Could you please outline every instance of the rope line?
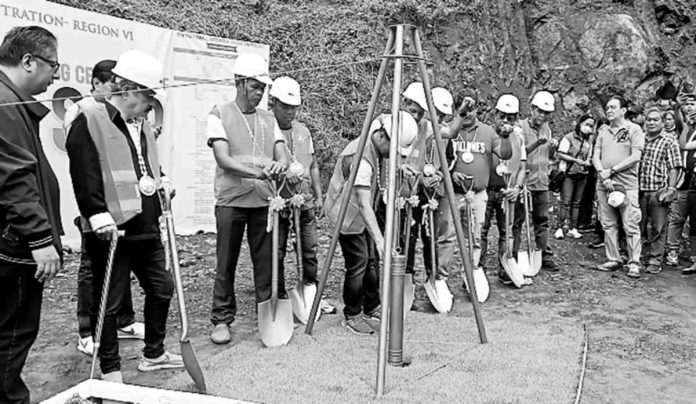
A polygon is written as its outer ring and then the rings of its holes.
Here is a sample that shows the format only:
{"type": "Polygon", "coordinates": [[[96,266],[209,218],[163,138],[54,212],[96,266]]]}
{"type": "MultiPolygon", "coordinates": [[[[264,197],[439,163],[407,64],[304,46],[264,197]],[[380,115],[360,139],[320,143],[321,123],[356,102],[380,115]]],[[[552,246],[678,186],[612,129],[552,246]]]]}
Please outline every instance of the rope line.
{"type": "MultiPolygon", "coordinates": [[[[100,96],[107,96],[120,95],[126,93],[150,91],[150,90],[179,88],[195,86],[206,84],[225,84],[229,85],[235,81],[231,78],[225,78],[223,79],[211,79],[204,82],[194,82],[174,84],[165,86],[123,91],[118,91],[106,93],[101,93],[100,96]]],[[[339,63],[319,66],[306,68],[292,69],[283,71],[275,72],[269,75],[278,76],[286,75],[290,73],[295,73],[345,67],[379,61],[392,56],[388,55],[384,55],[380,57],[365,59],[349,62],[339,63]]],[[[94,97],[93,93],[84,95],[61,97],[36,100],[1,103],[0,107],[9,107],[14,106],[48,102],[72,100],[81,100],[79,99],[94,97]]],[[[248,77],[254,78],[259,76],[248,77]]]]}

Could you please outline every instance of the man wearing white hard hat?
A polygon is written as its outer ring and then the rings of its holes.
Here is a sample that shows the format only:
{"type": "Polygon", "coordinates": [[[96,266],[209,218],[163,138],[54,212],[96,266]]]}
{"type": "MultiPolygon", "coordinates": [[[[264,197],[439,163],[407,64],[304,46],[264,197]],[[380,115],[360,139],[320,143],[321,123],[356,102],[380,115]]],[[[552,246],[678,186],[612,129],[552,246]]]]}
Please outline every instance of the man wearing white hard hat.
{"type": "Polygon", "coordinates": [[[482,238],[481,257],[485,257],[488,247],[488,234],[493,218],[496,219],[498,231],[498,244],[496,266],[499,279],[503,284],[509,285],[513,282],[500,263],[500,259],[506,253],[506,242],[507,236],[506,232],[504,206],[507,201],[513,201],[517,199],[524,181],[526,161],[527,157],[522,132],[514,126],[518,119],[519,107],[519,99],[512,94],[503,94],[497,100],[494,113],[494,128],[497,133],[509,132],[512,130],[511,140],[512,148],[512,156],[506,160],[493,156],[493,163],[491,167],[489,184],[487,190],[488,198],[485,221],[482,227],[482,238]],[[504,179],[509,176],[508,182],[504,179]]]}
{"type": "MultiPolygon", "coordinates": [[[[89,255],[85,249],[84,235],[79,215],[74,222],[81,234],[82,238],[80,260],[80,264],[77,275],[78,287],[77,298],[78,339],[77,350],[89,356],[93,356],[94,346],[90,322],[90,314],[92,303],[92,273],[89,255]]],[[[66,137],[74,120],[80,114],[81,108],[86,104],[94,104],[98,102],[104,102],[112,96],[115,79],[112,71],[116,64],[116,60],[100,60],[93,68],[91,81],[92,87],[91,93],[93,97],[87,97],[70,106],[66,111],[63,120],[63,125],[66,137]]],[[[119,338],[128,339],[144,339],[145,328],[144,323],[135,321],[135,314],[132,301],[131,287],[125,289],[117,317],[118,333],[119,338]]]]}
{"type": "MultiPolygon", "coordinates": [[[[271,294],[271,282],[272,264],[270,258],[272,251],[272,235],[267,230],[269,199],[275,195],[274,180],[287,166],[284,138],[281,132],[275,130],[275,118],[271,112],[257,108],[264,94],[267,85],[271,84],[266,60],[255,54],[247,53],[238,55],[233,67],[235,77],[236,95],[233,101],[216,105],[208,116],[207,129],[208,145],[212,148],[217,164],[214,181],[216,204],[215,210],[217,229],[217,266],[213,294],[211,321],[214,325],[210,340],[217,344],[225,344],[231,341],[230,326],[235,320],[237,310],[234,286],[235,274],[245,228],[253,266],[256,303],[268,300],[271,294]]],[[[283,272],[279,272],[279,294],[281,298],[286,295],[283,272]]]]}
{"type": "Polygon", "coordinates": [[[91,322],[94,331],[107,263],[110,241],[118,229],[124,233],[115,254],[99,355],[101,371],[105,380],[122,382],[116,319],[124,290],[130,287],[131,269],[145,292],[145,345],[138,369],[144,371],[183,367],[181,356],[167,352],[164,345],[167,318],[174,287],[172,278],[165,266],[165,253],[160,237],[159,218],[162,212],[159,189],[171,193],[171,183],[161,174],[154,134],[144,117],[155,103],[155,94],[162,95],[163,65],[151,55],[138,51],[127,51],[121,55],[112,71],[115,76],[114,90],[119,92],[103,103],[79,103],[80,112],[70,127],[66,142],[72,180],[85,234],[85,248],[91,259],[93,278],[93,295],[91,322]]]}
{"type": "MultiPolygon", "coordinates": [[[[558,271],[558,267],[551,257],[551,251],[548,244],[549,228],[548,212],[549,208],[549,170],[550,160],[555,152],[556,141],[552,137],[549,122],[555,110],[555,98],[549,91],[539,91],[532,97],[530,112],[530,117],[519,121],[518,125],[522,130],[525,142],[527,155],[526,168],[528,172],[527,187],[531,194],[531,217],[534,229],[534,234],[536,247],[542,251],[542,269],[549,271],[558,271]]],[[[521,241],[521,229],[525,219],[524,201],[518,200],[515,207],[515,217],[513,229],[515,255],[518,251],[521,241]]]]}
{"type": "MultiPolygon", "coordinates": [[[[380,318],[379,271],[379,259],[384,256],[384,238],[375,213],[374,206],[375,198],[381,198],[384,193],[380,179],[386,174],[392,131],[392,115],[381,115],[373,121],[369,129],[363,155],[361,161],[354,161],[360,139],[356,138],[348,144],[339,156],[327,191],[325,203],[327,216],[334,226],[338,225],[337,221],[341,203],[340,197],[351,171],[357,169],[357,174],[350,197],[346,214],[340,229],[339,241],[343,253],[346,270],[343,291],[345,326],[352,332],[359,335],[367,335],[379,330],[380,318]]],[[[399,152],[403,159],[409,155],[418,130],[416,120],[408,113],[400,112],[401,131],[399,152]]]]}
{"type": "MultiPolygon", "coordinates": [[[[439,212],[439,204],[444,192],[442,179],[444,175],[442,171],[436,148],[434,133],[429,115],[422,117],[419,123],[419,132],[413,146],[413,150],[407,161],[408,166],[416,173],[419,180],[412,192],[417,198],[410,199],[409,203],[418,202],[412,209],[412,218],[406,270],[406,274],[414,274],[414,269],[416,246],[419,235],[422,241],[423,261],[427,278],[424,284],[427,294],[433,305],[438,312],[447,312],[451,309],[452,301],[452,296],[446,282],[447,274],[440,273],[437,264],[433,269],[433,253],[436,261],[436,252],[431,250],[431,237],[437,237],[438,228],[447,228],[450,223],[437,223],[442,216],[439,212]],[[423,218],[428,216],[427,209],[435,209],[434,220],[435,234],[430,235],[430,230],[423,218]]],[[[441,87],[432,88],[432,98],[441,133],[449,128],[444,122],[445,118],[453,114],[453,97],[449,91],[441,87]]],[[[408,87],[403,94],[405,98],[409,96],[408,87]]],[[[443,141],[441,147],[446,147],[447,140],[443,141]]],[[[418,94],[422,93],[422,85],[420,85],[418,94]]],[[[423,100],[425,104],[425,96],[421,95],[423,100]]],[[[405,108],[409,110],[409,103],[405,108]]]]}
{"type": "MultiPolygon", "coordinates": [[[[462,126],[458,133],[454,133],[447,149],[448,162],[454,188],[456,208],[464,211],[468,198],[472,208],[474,222],[470,223],[466,215],[462,215],[462,228],[472,227],[474,250],[470,252],[475,276],[480,279],[485,279],[485,273],[479,265],[481,249],[481,228],[484,223],[488,196],[486,191],[489,183],[494,154],[503,159],[509,159],[512,155],[512,147],[509,130],[496,135],[494,128],[480,121],[477,117],[477,106],[476,95],[473,90],[468,90],[462,103],[467,108],[460,108],[459,116],[464,120],[462,126]]],[[[445,233],[441,233],[438,238],[438,258],[441,272],[447,273],[453,255],[455,243],[455,234],[454,225],[450,225],[445,233]]],[[[442,198],[442,212],[449,221],[451,217],[448,198],[442,198]]]]}
{"type": "MultiPolygon", "coordinates": [[[[293,225],[293,220],[294,208],[300,208],[300,234],[294,234],[300,239],[301,255],[303,282],[296,287],[302,288],[298,296],[304,299],[303,307],[310,307],[316,294],[318,262],[317,255],[318,239],[316,217],[323,214],[323,197],[319,167],[315,157],[314,143],[309,129],[295,119],[298,110],[302,102],[299,83],[290,77],[279,77],[274,80],[269,93],[271,109],[276,119],[276,130],[283,134],[290,162],[285,175],[285,183],[280,193],[283,198],[289,201],[288,206],[281,214],[279,230],[279,270],[283,272],[289,230],[293,225]]],[[[329,306],[322,298],[321,311],[333,311],[336,309],[329,306]]]]}
{"type": "Polygon", "coordinates": [[[640,228],[641,216],[639,201],[639,164],[645,144],[645,135],[640,127],[626,119],[627,103],[622,97],[614,96],[607,101],[605,113],[610,125],[600,126],[594,148],[593,164],[598,174],[597,191],[598,213],[605,235],[605,250],[608,261],[595,268],[605,272],[619,270],[622,266],[618,243],[619,239],[619,214],[626,236],[628,254],[628,277],[640,277],[641,267],[640,261],[642,248],[640,228]],[[621,191],[625,200],[621,200],[619,193],[614,191],[621,191]]]}

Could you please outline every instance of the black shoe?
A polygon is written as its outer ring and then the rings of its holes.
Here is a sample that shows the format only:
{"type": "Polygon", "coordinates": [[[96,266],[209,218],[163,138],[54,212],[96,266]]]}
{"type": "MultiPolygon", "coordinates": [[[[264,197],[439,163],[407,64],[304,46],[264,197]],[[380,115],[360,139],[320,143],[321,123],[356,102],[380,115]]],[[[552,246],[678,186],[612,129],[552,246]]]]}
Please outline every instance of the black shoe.
{"type": "Polygon", "coordinates": [[[513,282],[509,277],[503,268],[498,268],[497,273],[499,282],[503,284],[504,285],[511,285],[514,283],[513,282]]]}
{"type": "Polygon", "coordinates": [[[551,259],[547,257],[546,257],[542,259],[542,269],[543,269],[550,272],[557,272],[560,270],[559,269],[555,262],[551,259]]]}
{"type": "Polygon", "coordinates": [[[589,244],[588,242],[588,247],[591,248],[595,249],[599,248],[604,247],[605,244],[603,238],[597,237],[595,237],[589,244]]]}

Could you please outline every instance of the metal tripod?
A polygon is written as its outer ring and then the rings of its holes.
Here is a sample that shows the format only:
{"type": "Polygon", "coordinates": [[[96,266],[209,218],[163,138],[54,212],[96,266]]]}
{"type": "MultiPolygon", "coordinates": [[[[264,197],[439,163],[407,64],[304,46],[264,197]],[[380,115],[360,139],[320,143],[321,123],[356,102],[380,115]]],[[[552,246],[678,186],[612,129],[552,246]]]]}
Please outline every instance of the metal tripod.
{"type": "MultiPolygon", "coordinates": [[[[425,93],[429,115],[435,138],[435,144],[441,167],[447,167],[445,151],[442,147],[442,139],[433,101],[418,30],[415,26],[402,24],[390,27],[387,43],[361,132],[355,161],[361,161],[368,137],[368,133],[374,114],[388,65],[390,60],[394,60],[394,81],[392,97],[392,128],[401,128],[399,115],[401,100],[401,85],[404,60],[417,61],[425,93]],[[409,35],[416,55],[404,55],[404,35],[409,35]]],[[[403,294],[403,290],[391,292],[392,249],[395,240],[394,233],[396,205],[396,175],[400,129],[395,135],[392,133],[389,154],[387,202],[384,236],[385,245],[381,277],[381,322],[379,339],[376,387],[376,393],[379,397],[384,394],[387,352],[387,335],[390,316],[390,301],[391,293],[403,294]]],[[[356,163],[352,168],[346,184],[342,191],[340,209],[314,301],[304,333],[311,335],[320,300],[326,285],[332,261],[338,242],[340,232],[346,213],[358,166],[356,163]]],[[[453,185],[449,172],[444,172],[445,195],[448,199],[459,247],[461,252],[468,251],[454,194],[453,185]]],[[[475,287],[471,286],[470,291],[471,300],[481,343],[487,343],[487,338],[475,287]]],[[[469,255],[462,253],[465,275],[469,285],[474,285],[473,264],[469,255]]],[[[403,338],[403,334],[397,336],[393,335],[389,338],[403,338]]],[[[404,316],[398,316],[402,322],[404,316]]]]}

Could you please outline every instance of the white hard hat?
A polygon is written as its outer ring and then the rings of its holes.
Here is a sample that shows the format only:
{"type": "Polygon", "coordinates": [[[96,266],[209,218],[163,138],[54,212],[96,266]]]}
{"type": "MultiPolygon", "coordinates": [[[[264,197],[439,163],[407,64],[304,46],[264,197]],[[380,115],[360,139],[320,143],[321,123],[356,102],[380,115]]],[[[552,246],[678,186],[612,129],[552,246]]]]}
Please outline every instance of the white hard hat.
{"type": "Polygon", "coordinates": [[[440,112],[447,115],[451,115],[453,112],[453,106],[454,102],[452,94],[446,89],[441,87],[437,87],[432,89],[432,93],[433,101],[435,108],[440,112]]]}
{"type": "Polygon", "coordinates": [[[272,84],[269,95],[288,105],[295,106],[299,106],[301,103],[300,86],[298,82],[291,78],[286,76],[275,78],[272,84]]]}
{"type": "Polygon", "coordinates": [[[495,109],[506,114],[514,114],[519,113],[519,99],[515,96],[511,94],[503,94],[498,98],[495,109]]]}
{"type": "Polygon", "coordinates": [[[267,85],[271,85],[272,81],[269,74],[268,64],[264,58],[254,53],[243,53],[238,55],[233,67],[233,73],[237,76],[241,76],[255,79],[267,85]]]}
{"type": "Polygon", "coordinates": [[[136,50],[129,50],[120,55],[115,66],[112,70],[113,74],[122,78],[133,82],[154,91],[157,95],[163,99],[167,94],[163,89],[163,66],[161,62],[148,53],[136,50]]]}
{"type": "Polygon", "coordinates": [[[417,103],[423,110],[428,111],[427,105],[424,88],[422,82],[412,82],[405,90],[402,95],[407,98],[417,103]]]}
{"type": "Polygon", "coordinates": [[[550,92],[546,91],[538,91],[534,96],[530,104],[539,108],[544,111],[551,112],[555,112],[555,98],[550,92]]]}
{"type": "Polygon", "coordinates": [[[614,184],[614,190],[608,194],[607,202],[611,207],[616,208],[623,206],[626,201],[625,187],[619,184],[614,184]]]}
{"type": "MultiPolygon", "coordinates": [[[[399,149],[400,154],[406,157],[411,154],[413,147],[413,143],[417,137],[418,129],[418,125],[413,117],[408,113],[403,111],[399,111],[401,130],[402,128],[399,149]]],[[[369,133],[371,134],[380,129],[384,129],[389,137],[391,137],[392,114],[382,114],[373,121],[370,127],[369,133]]]]}

